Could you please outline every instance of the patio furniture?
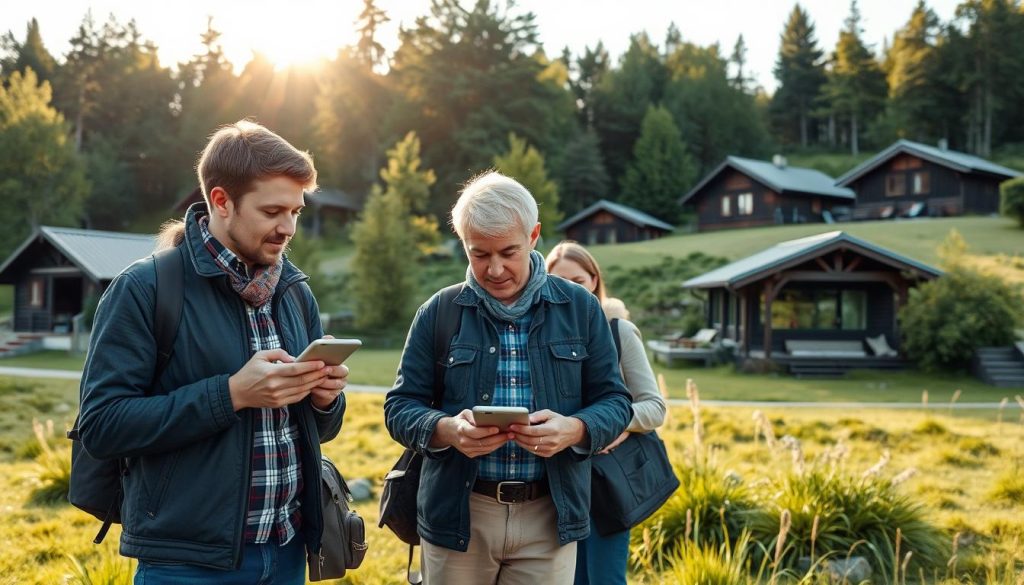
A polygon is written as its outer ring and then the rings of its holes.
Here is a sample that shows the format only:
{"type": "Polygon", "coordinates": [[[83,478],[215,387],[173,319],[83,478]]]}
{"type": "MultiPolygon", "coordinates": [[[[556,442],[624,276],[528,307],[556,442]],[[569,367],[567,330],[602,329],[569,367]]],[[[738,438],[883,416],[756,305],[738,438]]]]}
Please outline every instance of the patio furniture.
{"type": "Polygon", "coordinates": [[[858,340],[786,340],[784,344],[788,353],[794,357],[850,358],[863,358],[867,356],[863,343],[858,340]]]}

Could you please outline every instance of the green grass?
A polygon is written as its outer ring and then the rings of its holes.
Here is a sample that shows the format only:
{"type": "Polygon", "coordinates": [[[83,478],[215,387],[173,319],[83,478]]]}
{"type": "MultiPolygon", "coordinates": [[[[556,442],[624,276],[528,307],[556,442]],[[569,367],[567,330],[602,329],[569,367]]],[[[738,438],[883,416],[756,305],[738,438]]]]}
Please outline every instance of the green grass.
{"type": "Polygon", "coordinates": [[[952,229],[957,229],[969,244],[969,253],[976,255],[1019,255],[1024,248],[1024,232],[1011,219],[986,217],[921,219],[910,221],[870,221],[833,224],[807,224],[776,226],[679,235],[639,243],[593,246],[591,250],[603,268],[615,265],[634,267],[659,263],[662,256],[684,257],[693,252],[701,252],[734,260],[753,254],[779,242],[836,230],[842,230],[854,236],[928,264],[938,265],[936,249],[952,229]]]}
{"type": "MultiPolygon", "coordinates": [[[[988,582],[1014,584],[1024,566],[1024,502],[1019,500],[1019,471],[1024,463],[1024,428],[1014,415],[1001,424],[970,418],[950,418],[943,412],[792,410],[781,407],[761,409],[775,436],[798,437],[806,462],[836,459],[839,445],[845,449],[841,465],[856,476],[877,463],[884,450],[890,454],[877,476],[888,481],[910,467],[919,473],[895,487],[898,492],[925,507],[926,522],[938,528],[948,544],[958,532],[957,582],[979,583],[988,582]],[[979,452],[969,468],[940,456],[952,444],[979,452]],[[928,426],[944,429],[941,437],[913,430],[928,426]]],[[[0,378],[0,444],[17,448],[0,450],[0,509],[5,512],[0,527],[0,583],[46,584],[81,581],[82,574],[93,575],[94,582],[125,583],[134,563],[116,557],[117,526],[99,548],[90,543],[100,522],[64,503],[33,502],[32,494],[59,472],[37,444],[31,420],[53,420],[54,452],[67,448],[60,434],[73,417],[78,385],[74,382],[0,378]]],[[[755,436],[753,409],[705,407],[700,410],[704,431],[702,443],[729,481],[771,499],[772,481],[783,475],[797,482],[790,453],[755,436]]],[[[351,394],[342,434],[323,448],[339,465],[347,478],[368,477],[379,491],[380,481],[402,449],[385,434],[381,395],[351,394]]],[[[388,532],[375,528],[378,502],[374,498],[354,505],[366,520],[370,551],[363,565],[346,582],[374,585],[400,585],[403,581],[407,548],[388,532]]],[[[661,434],[674,461],[690,461],[696,451],[691,408],[673,407],[661,434]]],[[[661,572],[651,566],[629,574],[632,585],[671,582],[684,565],[677,564],[661,572]]],[[[927,573],[930,583],[953,579],[945,564],[927,573]]],[[[721,568],[715,559],[708,558],[709,570],[721,568]]],[[[768,584],[768,579],[754,579],[749,583],[768,584]]],[[[771,546],[770,542],[753,542],[751,546],[771,546]]]]}
{"type": "Polygon", "coordinates": [[[0,358],[0,367],[13,367],[81,371],[84,365],[85,354],[76,354],[61,350],[45,350],[37,352],[6,358],[0,358]]]}

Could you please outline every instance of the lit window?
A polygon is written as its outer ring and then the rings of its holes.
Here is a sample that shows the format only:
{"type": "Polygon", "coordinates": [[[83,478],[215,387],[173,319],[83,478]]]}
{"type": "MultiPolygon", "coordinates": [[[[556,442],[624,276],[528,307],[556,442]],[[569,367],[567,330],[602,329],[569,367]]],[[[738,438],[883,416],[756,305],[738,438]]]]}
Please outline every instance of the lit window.
{"type": "Polygon", "coordinates": [[[930,188],[930,177],[928,172],[916,172],[913,176],[913,194],[925,194],[929,192],[930,188]]]}
{"type": "Polygon", "coordinates": [[[728,195],[724,195],[722,199],[721,206],[721,213],[722,217],[729,217],[732,215],[731,210],[731,199],[728,195]]]}
{"type": "Polygon", "coordinates": [[[737,196],[737,210],[739,215],[752,215],[753,211],[753,193],[742,193],[737,196]]]}
{"type": "Polygon", "coordinates": [[[41,278],[36,278],[31,280],[29,284],[30,288],[29,302],[29,306],[35,308],[39,308],[44,306],[44,297],[45,287],[44,280],[41,278]]]}
{"type": "Polygon", "coordinates": [[[905,175],[901,173],[891,174],[886,176],[886,196],[901,196],[905,194],[906,190],[906,186],[905,175]]]}

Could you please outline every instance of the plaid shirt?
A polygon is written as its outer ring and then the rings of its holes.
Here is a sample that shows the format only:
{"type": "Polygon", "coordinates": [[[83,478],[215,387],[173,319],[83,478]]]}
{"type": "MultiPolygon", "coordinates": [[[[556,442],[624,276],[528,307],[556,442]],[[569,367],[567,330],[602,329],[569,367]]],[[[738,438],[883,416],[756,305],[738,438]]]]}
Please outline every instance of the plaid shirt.
{"type": "MultiPolygon", "coordinates": [[[[270,541],[272,537],[282,545],[288,543],[298,531],[301,523],[299,494],[303,488],[300,457],[297,448],[299,433],[298,424],[290,417],[288,407],[253,409],[254,435],[253,439],[252,466],[248,509],[244,534],[245,542],[261,544],[270,541]]],[[[267,302],[256,308],[244,302],[249,328],[250,349],[253,353],[264,350],[281,348],[281,341],[271,315],[272,302],[267,302]]],[[[205,217],[199,221],[206,247],[222,270],[247,281],[250,277],[246,265],[212,236],[205,217]]]]}
{"type": "MultiPolygon", "coordinates": [[[[532,413],[535,409],[527,351],[528,334],[533,315],[532,309],[515,322],[502,324],[499,333],[500,351],[492,406],[524,406],[532,413]]],[[[510,440],[497,450],[481,458],[478,475],[480,479],[492,481],[514,480],[531,482],[544,478],[544,467],[540,458],[510,440]]]]}

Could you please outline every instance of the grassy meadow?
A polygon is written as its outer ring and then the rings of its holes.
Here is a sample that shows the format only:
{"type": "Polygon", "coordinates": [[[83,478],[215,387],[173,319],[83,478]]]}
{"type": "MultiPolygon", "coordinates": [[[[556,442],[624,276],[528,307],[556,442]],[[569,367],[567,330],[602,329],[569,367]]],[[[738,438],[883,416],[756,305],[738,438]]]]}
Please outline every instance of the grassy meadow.
{"type": "MultiPolygon", "coordinates": [[[[809,544],[818,567],[824,559],[845,557],[850,546],[866,557],[876,571],[871,583],[936,582],[1021,583],[1024,569],[1024,410],[1011,399],[1003,409],[983,414],[911,411],[762,408],[673,407],[662,435],[684,485],[657,515],[633,533],[631,583],[816,583],[813,571],[800,567],[799,557],[809,544]],[[864,543],[848,545],[847,523],[859,527],[864,543]],[[712,574],[729,574],[725,580],[692,577],[698,566],[712,574]],[[778,531],[788,522],[786,536],[779,545],[778,531]],[[894,569],[883,562],[894,557],[901,561],[894,569]],[[931,559],[919,566],[915,558],[931,559]]],[[[69,447],[62,433],[73,417],[78,385],[72,382],[0,378],[0,554],[0,585],[70,583],[119,585],[129,583],[133,563],[116,556],[117,527],[100,547],[90,543],[99,523],[61,501],[66,484],[69,447]]],[[[382,426],[382,395],[351,394],[343,433],[324,448],[348,478],[368,477],[376,487],[401,450],[382,426]]],[[[387,531],[376,529],[377,501],[356,504],[367,523],[370,551],[363,566],[340,583],[401,584],[404,578],[405,547],[387,531]]]]}

